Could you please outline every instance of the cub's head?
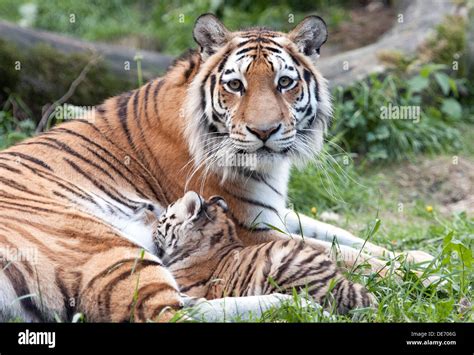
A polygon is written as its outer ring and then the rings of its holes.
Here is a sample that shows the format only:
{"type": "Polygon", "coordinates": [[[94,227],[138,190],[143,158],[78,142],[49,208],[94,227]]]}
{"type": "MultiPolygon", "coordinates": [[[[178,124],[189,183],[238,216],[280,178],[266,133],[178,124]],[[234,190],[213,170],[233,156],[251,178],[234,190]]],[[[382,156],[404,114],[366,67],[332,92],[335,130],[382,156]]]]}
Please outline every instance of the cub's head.
{"type": "Polygon", "coordinates": [[[223,247],[237,241],[234,224],[227,214],[228,206],[221,196],[214,196],[206,200],[194,191],[189,191],[182,198],[169,205],[160,217],[154,235],[154,240],[159,250],[159,255],[169,267],[177,260],[181,261],[185,258],[192,257],[197,260],[201,257],[208,258],[213,255],[212,251],[217,251],[223,247]]]}
{"type": "Polygon", "coordinates": [[[199,71],[191,83],[186,101],[186,135],[196,164],[209,167],[218,172],[254,170],[266,173],[277,167],[306,162],[314,157],[322,148],[323,136],[331,115],[331,103],[326,81],[316,69],[315,61],[328,36],[325,22],[318,16],[308,16],[288,34],[261,28],[255,28],[231,33],[214,15],[206,14],[197,19],[194,30],[194,37],[200,48],[201,63],[199,71]]]}

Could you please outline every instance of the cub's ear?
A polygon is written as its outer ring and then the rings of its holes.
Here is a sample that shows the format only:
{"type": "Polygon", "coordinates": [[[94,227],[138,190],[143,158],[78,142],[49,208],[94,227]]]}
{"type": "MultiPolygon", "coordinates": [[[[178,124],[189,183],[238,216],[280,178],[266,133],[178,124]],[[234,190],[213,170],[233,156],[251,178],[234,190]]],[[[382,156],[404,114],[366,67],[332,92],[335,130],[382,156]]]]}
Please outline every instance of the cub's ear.
{"type": "Polygon", "coordinates": [[[288,34],[289,38],[297,45],[299,51],[314,59],[319,58],[320,48],[326,41],[328,37],[327,27],[325,22],[321,17],[312,15],[305,18],[288,34]]]}
{"type": "Polygon", "coordinates": [[[204,14],[198,17],[195,23],[193,34],[194,39],[201,48],[201,56],[203,60],[205,60],[219,50],[222,46],[224,46],[231,37],[231,33],[222,23],[221,21],[212,14],[208,13],[209,14],[204,14]]]}
{"type": "Polygon", "coordinates": [[[214,204],[218,204],[222,209],[224,212],[228,212],[229,209],[227,204],[223,197],[216,195],[209,197],[209,201],[208,204],[210,205],[214,204]]]}
{"type": "Polygon", "coordinates": [[[197,193],[193,191],[189,191],[184,195],[182,199],[182,203],[184,208],[184,212],[185,218],[190,219],[188,218],[193,218],[199,215],[202,209],[203,205],[202,199],[200,195],[197,193]]]}

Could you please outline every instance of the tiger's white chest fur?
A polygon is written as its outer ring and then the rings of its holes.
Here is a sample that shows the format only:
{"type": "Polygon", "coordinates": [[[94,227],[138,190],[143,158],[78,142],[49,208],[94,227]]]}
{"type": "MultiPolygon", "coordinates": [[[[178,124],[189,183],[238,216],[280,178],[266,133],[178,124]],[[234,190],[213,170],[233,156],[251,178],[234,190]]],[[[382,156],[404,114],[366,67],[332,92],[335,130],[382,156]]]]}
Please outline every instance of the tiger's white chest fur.
{"type": "Polygon", "coordinates": [[[237,201],[241,205],[239,209],[243,215],[243,220],[241,220],[247,227],[254,226],[259,227],[272,226],[284,231],[286,231],[286,225],[285,221],[287,192],[291,164],[285,160],[275,163],[275,167],[263,173],[251,173],[239,181],[232,184],[234,187],[234,195],[238,194],[237,201]]]}

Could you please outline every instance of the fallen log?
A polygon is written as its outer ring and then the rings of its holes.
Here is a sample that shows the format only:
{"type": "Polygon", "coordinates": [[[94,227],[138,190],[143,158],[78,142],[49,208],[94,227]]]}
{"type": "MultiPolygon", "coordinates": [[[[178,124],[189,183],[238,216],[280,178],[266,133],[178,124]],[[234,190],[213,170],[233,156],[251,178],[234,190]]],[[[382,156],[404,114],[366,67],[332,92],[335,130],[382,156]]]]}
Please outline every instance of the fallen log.
{"type": "Polygon", "coordinates": [[[130,48],[122,46],[90,42],[58,34],[40,30],[20,27],[9,22],[0,20],[0,38],[8,42],[12,42],[17,45],[20,49],[27,49],[39,44],[47,44],[56,50],[65,54],[80,52],[90,53],[91,56],[99,56],[103,58],[105,65],[114,73],[121,76],[125,76],[135,83],[137,78],[136,67],[134,61],[134,57],[138,54],[142,56],[141,63],[144,78],[150,79],[163,73],[172,61],[172,57],[151,51],[130,48]]]}

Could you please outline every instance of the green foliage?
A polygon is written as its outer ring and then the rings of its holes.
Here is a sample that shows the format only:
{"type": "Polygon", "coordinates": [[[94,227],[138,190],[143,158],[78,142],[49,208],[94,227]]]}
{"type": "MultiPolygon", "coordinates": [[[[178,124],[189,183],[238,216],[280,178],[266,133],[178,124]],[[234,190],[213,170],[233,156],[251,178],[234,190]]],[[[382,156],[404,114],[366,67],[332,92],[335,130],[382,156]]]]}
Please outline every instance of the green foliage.
{"type": "Polygon", "coordinates": [[[136,2],[127,0],[101,1],[91,0],[87,1],[59,0],[38,0],[34,2],[27,0],[0,0],[1,17],[14,21],[22,21],[26,16],[21,14],[24,4],[31,4],[33,8],[29,25],[39,28],[71,35],[90,40],[109,41],[123,37],[130,38],[134,37],[139,41],[146,41],[148,47],[158,49],[155,38],[155,33],[151,21],[151,9],[155,6],[153,0],[136,2]]]}
{"type": "Polygon", "coordinates": [[[421,153],[437,153],[458,151],[461,147],[459,131],[454,126],[463,119],[463,112],[458,93],[460,87],[464,88],[464,81],[449,76],[444,65],[428,64],[421,68],[418,74],[408,79],[404,77],[390,74],[381,79],[375,75],[347,89],[338,88],[335,92],[335,122],[330,133],[340,139],[339,143],[346,149],[367,157],[369,161],[389,161],[405,159],[411,155],[421,153]]]}
{"type": "Polygon", "coordinates": [[[428,55],[430,60],[432,62],[445,64],[451,66],[454,59],[459,59],[464,50],[466,41],[466,24],[463,18],[459,16],[448,15],[442,23],[437,26],[435,34],[428,40],[422,54],[428,55]]]}
{"type": "Polygon", "coordinates": [[[8,147],[27,138],[32,135],[35,129],[35,123],[30,120],[26,120],[18,121],[10,112],[6,111],[0,111],[0,150],[8,147]]]}

